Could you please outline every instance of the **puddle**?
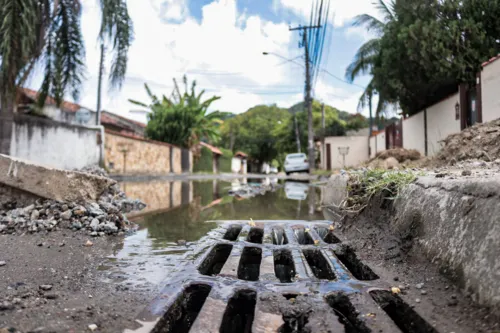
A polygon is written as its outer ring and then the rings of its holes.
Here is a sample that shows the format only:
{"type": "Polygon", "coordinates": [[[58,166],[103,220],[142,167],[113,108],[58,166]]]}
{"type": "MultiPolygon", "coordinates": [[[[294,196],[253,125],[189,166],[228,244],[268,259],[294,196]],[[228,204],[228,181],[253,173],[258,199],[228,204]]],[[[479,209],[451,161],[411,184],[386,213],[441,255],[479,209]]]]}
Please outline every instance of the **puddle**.
{"type": "Polygon", "coordinates": [[[202,284],[189,285],[184,292],[180,294],[173,304],[151,332],[153,333],[188,333],[191,327],[194,322],[211,290],[210,286],[202,284]]]}
{"type": "Polygon", "coordinates": [[[276,277],[283,283],[291,283],[296,274],[294,262],[292,255],[290,250],[282,249],[273,251],[274,261],[274,268],[276,277]]]}
{"type": "Polygon", "coordinates": [[[334,280],[336,277],[332,269],[327,260],[321,252],[320,250],[314,249],[304,249],[303,252],[308,264],[313,272],[314,276],[319,279],[334,280]]]}
{"type": "Polygon", "coordinates": [[[255,310],[257,293],[252,290],[238,290],[229,301],[223,317],[220,329],[220,333],[251,333],[255,310]]]}
{"type": "Polygon", "coordinates": [[[344,325],[345,333],[371,333],[371,330],[367,328],[363,321],[358,318],[358,312],[349,300],[348,296],[342,293],[338,293],[334,294],[331,294],[326,297],[326,301],[331,308],[332,308],[340,323],[344,325]]]}
{"type": "Polygon", "coordinates": [[[259,277],[260,273],[260,266],[262,258],[262,249],[255,247],[245,247],[242,252],[241,258],[239,263],[237,275],[239,279],[250,281],[257,281],[259,277]]]}
{"type": "Polygon", "coordinates": [[[387,314],[394,322],[403,333],[438,333],[436,329],[435,329],[428,323],[415,311],[405,302],[398,296],[389,291],[381,290],[370,291],[371,296],[375,301],[387,314]]]}
{"type": "MultiPolygon", "coordinates": [[[[162,282],[177,271],[186,262],[195,259],[193,255],[198,247],[208,246],[199,241],[217,227],[217,223],[206,223],[211,220],[247,220],[251,219],[290,220],[324,220],[323,214],[317,210],[320,200],[319,189],[315,188],[317,201],[305,200],[295,200],[294,196],[287,197],[283,188],[250,198],[230,196],[227,191],[247,183],[253,183],[250,178],[230,181],[210,180],[182,182],[176,181],[124,182],[119,184],[130,198],[138,198],[148,205],[147,210],[128,217],[139,225],[139,230],[134,234],[125,238],[124,242],[117,244],[114,255],[109,257],[100,268],[106,276],[105,282],[123,284],[129,287],[153,289],[160,287],[162,282]]],[[[239,237],[248,237],[249,242],[262,243],[262,234],[257,227],[246,235],[241,233],[241,226],[236,225],[227,229],[224,239],[235,242],[239,237]]],[[[209,275],[217,274],[222,263],[223,250],[215,255],[214,262],[202,268],[209,275]]],[[[288,244],[288,238],[277,229],[272,241],[283,245],[288,244]]],[[[271,179],[262,179],[254,182],[270,183],[271,179]]]]}

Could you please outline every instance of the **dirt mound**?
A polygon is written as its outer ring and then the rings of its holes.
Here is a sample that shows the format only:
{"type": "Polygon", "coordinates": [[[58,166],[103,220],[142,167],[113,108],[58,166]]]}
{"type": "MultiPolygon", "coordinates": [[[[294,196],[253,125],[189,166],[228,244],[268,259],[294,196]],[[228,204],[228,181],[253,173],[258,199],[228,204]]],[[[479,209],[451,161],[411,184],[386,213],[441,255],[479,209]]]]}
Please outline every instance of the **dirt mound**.
{"type": "Polygon", "coordinates": [[[500,118],[493,121],[481,124],[477,124],[462,131],[462,132],[450,135],[444,140],[444,146],[435,158],[441,164],[452,165],[459,161],[475,159],[492,162],[500,158],[500,118]]]}
{"type": "Polygon", "coordinates": [[[418,160],[423,157],[421,155],[417,150],[411,149],[398,148],[394,148],[377,153],[375,158],[373,159],[385,160],[391,157],[395,158],[399,163],[402,163],[409,160],[411,161],[418,160]]]}

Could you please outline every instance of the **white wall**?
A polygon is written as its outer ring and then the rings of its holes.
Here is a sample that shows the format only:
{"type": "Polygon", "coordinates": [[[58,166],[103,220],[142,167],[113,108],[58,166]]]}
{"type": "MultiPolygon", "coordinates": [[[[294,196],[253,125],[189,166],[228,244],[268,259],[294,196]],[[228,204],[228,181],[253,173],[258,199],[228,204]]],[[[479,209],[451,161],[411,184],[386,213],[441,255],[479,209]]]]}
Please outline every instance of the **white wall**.
{"type": "Polygon", "coordinates": [[[370,158],[374,158],[376,155],[376,138],[377,137],[373,136],[369,138],[370,152],[370,158]]]}
{"type": "Polygon", "coordinates": [[[241,159],[237,157],[233,157],[231,163],[231,169],[233,173],[238,173],[241,169],[241,165],[242,161],[241,159]]]}
{"type": "Polygon", "coordinates": [[[499,59],[485,66],[481,74],[482,103],[482,121],[485,122],[500,118],[500,59],[499,59]]]}
{"type": "Polygon", "coordinates": [[[94,126],[96,122],[96,113],[89,110],[90,116],[89,120],[84,124],[79,124],[76,120],[76,113],[68,112],[64,112],[62,111],[54,105],[45,105],[43,108],[42,113],[51,119],[56,121],[65,123],[70,124],[77,125],[94,126]]]}
{"type": "Polygon", "coordinates": [[[100,151],[97,136],[102,131],[98,128],[91,128],[69,125],[42,118],[16,115],[15,123],[13,129],[10,151],[11,156],[31,161],[46,166],[63,169],[67,169],[82,168],[89,165],[95,165],[99,163],[99,157],[100,151]]]}
{"type": "Polygon", "coordinates": [[[377,135],[376,136],[376,153],[387,150],[386,149],[386,137],[385,130],[377,135]]]}
{"type": "Polygon", "coordinates": [[[461,131],[460,119],[456,120],[456,113],[455,106],[458,101],[459,103],[459,93],[456,93],[438,103],[433,105],[427,109],[427,123],[428,145],[428,156],[433,156],[440,150],[443,145],[441,141],[451,134],[457,133],[461,131]]]}
{"type": "Polygon", "coordinates": [[[406,149],[415,149],[419,151],[425,157],[425,133],[424,112],[420,112],[412,116],[403,120],[403,147],[406,149]]]}
{"type": "Polygon", "coordinates": [[[345,158],[345,167],[356,166],[360,164],[368,159],[368,136],[339,136],[337,137],[325,137],[325,144],[330,144],[331,154],[331,165],[332,169],[338,169],[344,167],[343,162],[343,157],[339,153],[339,147],[349,147],[349,151],[345,158]]]}

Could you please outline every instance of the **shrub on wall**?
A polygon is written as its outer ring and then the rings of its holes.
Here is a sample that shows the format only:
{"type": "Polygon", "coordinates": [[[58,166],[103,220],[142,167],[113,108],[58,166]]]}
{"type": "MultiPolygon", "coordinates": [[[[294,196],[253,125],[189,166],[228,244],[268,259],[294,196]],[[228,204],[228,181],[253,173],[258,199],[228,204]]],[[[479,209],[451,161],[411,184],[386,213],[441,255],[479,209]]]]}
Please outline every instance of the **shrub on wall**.
{"type": "Polygon", "coordinates": [[[202,146],[201,148],[201,152],[199,157],[195,158],[193,168],[193,172],[202,172],[207,173],[207,172],[211,173],[213,172],[212,151],[206,147],[202,146]]]}

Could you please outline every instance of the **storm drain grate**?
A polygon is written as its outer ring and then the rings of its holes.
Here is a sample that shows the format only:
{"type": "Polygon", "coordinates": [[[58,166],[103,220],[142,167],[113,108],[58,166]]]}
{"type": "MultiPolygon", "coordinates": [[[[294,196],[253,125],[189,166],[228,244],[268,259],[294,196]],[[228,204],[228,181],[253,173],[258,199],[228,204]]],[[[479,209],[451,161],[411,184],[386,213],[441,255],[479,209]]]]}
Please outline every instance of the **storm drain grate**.
{"type": "Polygon", "coordinates": [[[399,297],[388,291],[388,285],[380,281],[376,273],[359,258],[351,247],[342,243],[328,221],[307,222],[303,221],[227,221],[206,237],[212,245],[193,254],[191,258],[197,258],[191,263],[179,268],[179,272],[169,280],[159,296],[137,318],[144,326],[139,332],[176,333],[207,333],[320,332],[368,333],[373,332],[401,332],[405,333],[436,332],[423,318],[399,297]]]}

